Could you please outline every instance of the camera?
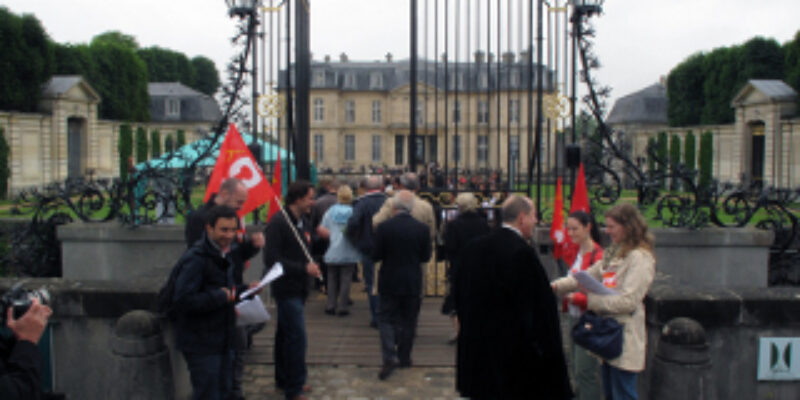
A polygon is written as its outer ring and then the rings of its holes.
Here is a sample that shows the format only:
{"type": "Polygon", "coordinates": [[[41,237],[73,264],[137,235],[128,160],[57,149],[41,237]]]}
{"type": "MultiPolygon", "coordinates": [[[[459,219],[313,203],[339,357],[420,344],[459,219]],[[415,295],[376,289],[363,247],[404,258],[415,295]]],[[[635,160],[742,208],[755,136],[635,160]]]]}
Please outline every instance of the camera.
{"type": "Polygon", "coordinates": [[[41,305],[49,305],[51,297],[49,292],[44,288],[29,290],[22,288],[22,282],[15,285],[0,297],[0,326],[5,327],[9,307],[13,310],[13,318],[18,319],[28,311],[34,299],[38,299],[41,305]]]}

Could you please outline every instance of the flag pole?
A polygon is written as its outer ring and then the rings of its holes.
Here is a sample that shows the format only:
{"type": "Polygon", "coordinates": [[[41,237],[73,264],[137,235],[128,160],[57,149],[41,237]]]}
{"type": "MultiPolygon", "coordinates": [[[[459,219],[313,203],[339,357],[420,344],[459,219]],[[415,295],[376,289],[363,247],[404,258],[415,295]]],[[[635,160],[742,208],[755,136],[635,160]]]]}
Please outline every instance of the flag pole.
{"type": "MultiPolygon", "coordinates": [[[[281,212],[287,220],[296,240],[297,240],[306,257],[309,262],[313,263],[314,261],[309,252],[299,233],[293,223],[291,223],[291,220],[283,205],[281,204],[279,199],[273,191],[273,200],[271,201],[276,201],[279,207],[281,212]]],[[[323,280],[323,278],[321,275],[316,277],[318,279],[323,280]]]]}

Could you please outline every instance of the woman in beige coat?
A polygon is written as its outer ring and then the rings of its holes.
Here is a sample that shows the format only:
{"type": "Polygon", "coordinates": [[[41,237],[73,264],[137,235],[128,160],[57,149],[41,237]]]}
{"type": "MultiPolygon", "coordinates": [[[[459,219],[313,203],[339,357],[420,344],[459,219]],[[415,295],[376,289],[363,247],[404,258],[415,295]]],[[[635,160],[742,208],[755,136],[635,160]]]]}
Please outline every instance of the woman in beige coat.
{"type": "Polygon", "coordinates": [[[605,252],[603,259],[590,267],[587,272],[605,285],[619,293],[614,295],[601,295],[585,292],[578,284],[574,277],[568,276],[555,281],[551,284],[558,295],[565,295],[570,303],[592,311],[602,316],[612,317],[624,326],[622,355],[614,359],[603,359],[602,378],[606,400],[619,400],[638,399],[636,388],[637,375],[644,369],[646,344],[645,313],[643,300],[654,278],[655,270],[655,260],[653,252],[653,236],[649,233],[645,220],[635,206],[628,204],[623,204],[614,207],[605,213],[606,230],[612,241],[612,245],[605,252]]]}

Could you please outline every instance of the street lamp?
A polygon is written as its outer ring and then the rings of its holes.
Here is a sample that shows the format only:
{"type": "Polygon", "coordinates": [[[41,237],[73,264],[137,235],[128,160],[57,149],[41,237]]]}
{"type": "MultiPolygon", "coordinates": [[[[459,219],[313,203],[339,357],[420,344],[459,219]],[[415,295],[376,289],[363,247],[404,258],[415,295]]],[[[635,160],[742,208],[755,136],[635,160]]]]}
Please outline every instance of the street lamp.
{"type": "MultiPolygon", "coordinates": [[[[256,32],[256,26],[258,25],[257,12],[261,4],[261,0],[225,0],[228,7],[230,17],[248,18],[248,28],[247,33],[248,41],[251,45],[252,61],[251,75],[252,96],[251,102],[252,108],[250,133],[253,138],[257,138],[258,123],[257,104],[258,97],[257,72],[257,58],[256,51],[257,47],[256,32]]],[[[254,155],[260,162],[262,161],[261,146],[255,141],[251,146],[251,151],[259,153],[254,155]]]]}
{"type": "Polygon", "coordinates": [[[576,131],[577,129],[576,112],[577,104],[577,62],[578,56],[577,46],[583,34],[582,25],[584,17],[588,18],[595,14],[601,14],[604,0],[572,0],[573,12],[570,21],[573,27],[572,44],[572,73],[571,96],[571,144],[566,147],[566,159],[571,172],[571,181],[574,187],[575,177],[575,170],[578,166],[580,162],[580,147],[577,143],[576,131]]]}

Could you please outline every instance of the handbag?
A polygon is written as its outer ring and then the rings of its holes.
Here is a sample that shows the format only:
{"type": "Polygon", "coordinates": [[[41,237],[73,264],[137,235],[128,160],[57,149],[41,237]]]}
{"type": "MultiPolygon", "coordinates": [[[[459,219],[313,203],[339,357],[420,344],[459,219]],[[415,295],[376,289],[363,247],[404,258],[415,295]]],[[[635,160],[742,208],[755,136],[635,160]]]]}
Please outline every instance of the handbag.
{"type": "Polygon", "coordinates": [[[587,311],[581,315],[578,321],[572,329],[572,338],[575,343],[589,351],[607,360],[614,359],[620,356],[622,352],[623,338],[623,326],[613,318],[607,317],[601,317],[590,311],[587,311]]]}

